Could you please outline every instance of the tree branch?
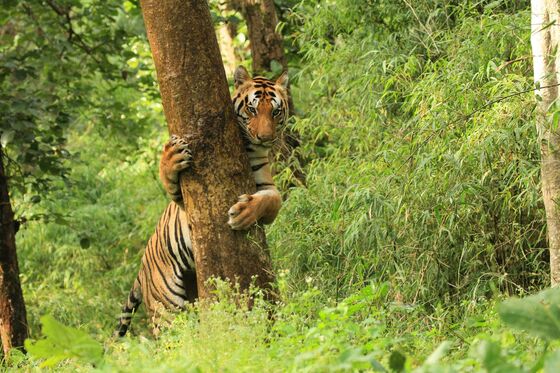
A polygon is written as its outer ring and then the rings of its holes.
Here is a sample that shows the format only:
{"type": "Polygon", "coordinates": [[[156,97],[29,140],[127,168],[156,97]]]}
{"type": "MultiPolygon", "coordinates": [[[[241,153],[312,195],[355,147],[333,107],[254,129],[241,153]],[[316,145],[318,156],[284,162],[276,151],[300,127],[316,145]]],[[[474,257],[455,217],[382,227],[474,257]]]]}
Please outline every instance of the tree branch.
{"type": "Polygon", "coordinates": [[[68,34],[68,42],[78,47],[93,59],[97,64],[101,66],[101,61],[95,56],[93,52],[94,48],[90,47],[84,40],[81,35],[74,30],[72,23],[72,19],[70,13],[72,7],[63,8],[57,4],[52,0],[46,0],[46,3],[56,14],[64,19],[63,23],[61,24],[66,30],[68,34]]]}

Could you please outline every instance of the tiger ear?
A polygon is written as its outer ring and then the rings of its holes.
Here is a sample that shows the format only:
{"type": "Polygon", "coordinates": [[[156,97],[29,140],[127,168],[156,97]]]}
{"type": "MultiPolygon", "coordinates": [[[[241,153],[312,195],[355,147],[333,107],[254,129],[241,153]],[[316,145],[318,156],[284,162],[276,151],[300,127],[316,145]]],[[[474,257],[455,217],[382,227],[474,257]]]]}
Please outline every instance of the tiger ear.
{"type": "Polygon", "coordinates": [[[234,73],[234,87],[237,88],[247,81],[251,79],[248,72],[244,67],[240,65],[236,69],[234,73]]]}
{"type": "Polygon", "coordinates": [[[289,89],[288,88],[289,80],[288,72],[286,71],[285,71],[276,79],[276,84],[280,86],[285,90],[289,89]]]}

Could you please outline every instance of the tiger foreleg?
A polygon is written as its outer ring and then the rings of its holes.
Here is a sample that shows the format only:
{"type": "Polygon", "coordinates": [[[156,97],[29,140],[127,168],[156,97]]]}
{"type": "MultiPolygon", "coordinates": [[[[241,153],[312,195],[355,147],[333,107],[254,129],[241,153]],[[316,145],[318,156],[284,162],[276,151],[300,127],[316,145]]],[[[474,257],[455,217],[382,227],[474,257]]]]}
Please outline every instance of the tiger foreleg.
{"type": "Polygon", "coordinates": [[[229,218],[228,223],[233,230],[246,230],[257,222],[265,224],[269,224],[274,221],[280,209],[282,201],[280,194],[274,187],[270,189],[261,190],[256,193],[251,195],[245,194],[240,196],[238,202],[230,208],[228,212],[229,218]]]}
{"type": "Polygon", "coordinates": [[[191,162],[191,153],[189,149],[189,146],[183,138],[173,135],[170,139],[164,146],[160,163],[159,173],[161,181],[166,191],[174,202],[183,208],[182,196],[179,181],[179,174],[183,171],[188,168],[191,162]]]}

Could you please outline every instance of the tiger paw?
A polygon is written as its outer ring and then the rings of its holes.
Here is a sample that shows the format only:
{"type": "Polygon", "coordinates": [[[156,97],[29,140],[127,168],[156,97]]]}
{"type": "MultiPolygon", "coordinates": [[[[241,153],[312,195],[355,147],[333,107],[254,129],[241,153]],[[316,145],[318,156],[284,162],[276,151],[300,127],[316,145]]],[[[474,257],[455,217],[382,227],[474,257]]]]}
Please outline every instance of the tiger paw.
{"type": "Polygon", "coordinates": [[[233,230],[247,230],[260,219],[260,210],[259,206],[260,198],[256,195],[243,194],[238,198],[238,202],[229,209],[228,214],[229,215],[228,224],[233,230]]]}
{"type": "Polygon", "coordinates": [[[169,141],[164,146],[160,163],[160,179],[163,184],[164,188],[174,201],[178,202],[182,199],[179,181],[179,174],[187,168],[189,167],[192,158],[189,146],[184,139],[175,135],[172,135],[169,141]]]}

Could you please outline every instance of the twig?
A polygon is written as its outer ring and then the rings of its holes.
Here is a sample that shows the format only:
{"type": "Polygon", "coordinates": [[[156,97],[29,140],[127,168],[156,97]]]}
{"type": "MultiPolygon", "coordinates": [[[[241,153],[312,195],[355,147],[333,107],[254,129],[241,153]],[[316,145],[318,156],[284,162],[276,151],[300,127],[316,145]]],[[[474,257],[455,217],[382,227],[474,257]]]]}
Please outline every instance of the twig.
{"type": "Polygon", "coordinates": [[[81,49],[94,60],[97,64],[101,66],[101,63],[93,53],[94,49],[89,46],[83,39],[81,35],[75,31],[72,25],[72,19],[70,13],[71,8],[65,9],[61,7],[52,0],[46,0],[47,5],[58,15],[64,18],[64,22],[63,27],[65,26],[66,30],[68,34],[68,42],[79,47],[81,49]]]}
{"type": "Polygon", "coordinates": [[[415,10],[407,0],[403,0],[404,3],[409,7],[413,14],[416,19],[420,25],[421,26],[432,41],[433,45],[436,49],[436,53],[439,55],[440,51],[434,38],[433,37],[431,32],[421,21],[415,10]]]}
{"type": "Polygon", "coordinates": [[[529,58],[531,56],[525,56],[523,57],[517,58],[513,60],[507,61],[501,64],[496,70],[498,72],[505,68],[506,67],[517,62],[523,61],[529,58]]]}

